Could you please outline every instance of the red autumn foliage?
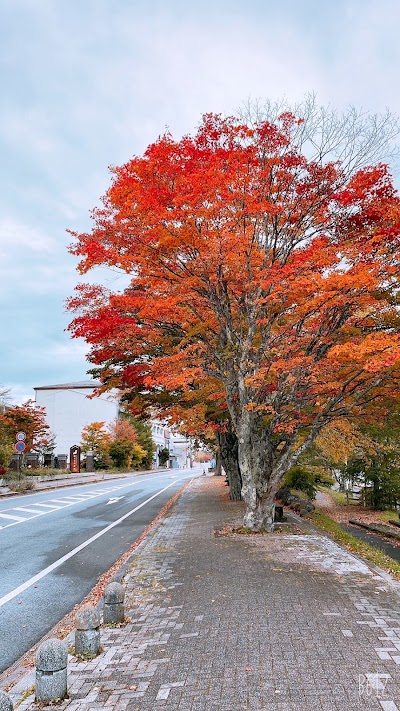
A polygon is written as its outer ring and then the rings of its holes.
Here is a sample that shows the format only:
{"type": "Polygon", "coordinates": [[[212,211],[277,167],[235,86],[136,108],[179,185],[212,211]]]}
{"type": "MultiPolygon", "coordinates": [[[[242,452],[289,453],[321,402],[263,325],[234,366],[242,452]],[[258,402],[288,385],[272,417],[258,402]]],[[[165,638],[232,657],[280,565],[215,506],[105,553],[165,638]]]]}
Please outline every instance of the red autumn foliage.
{"type": "Polygon", "coordinates": [[[131,286],[117,294],[98,286],[81,285],[68,306],[78,314],[69,328],[74,336],[84,337],[91,348],[89,356],[104,384],[157,399],[165,393],[165,407],[191,402],[204,387],[208,401],[214,396],[225,403],[239,440],[239,459],[244,482],[243,493],[251,513],[246,521],[256,528],[256,519],[263,519],[282,476],[326,424],[341,417],[376,419],[389,400],[397,397],[400,354],[398,288],[400,232],[400,201],[385,165],[369,166],[351,175],[337,162],[310,160],[298,151],[290,138],[299,121],[286,113],[275,126],[265,121],[250,126],[235,119],[206,114],[196,134],[176,141],[166,133],[142,155],[113,170],[113,181],[100,208],[93,211],[93,231],[74,235],[73,253],[81,258],[79,269],[82,274],[100,264],[120,269],[131,276],[131,286]]]}
{"type": "Polygon", "coordinates": [[[32,400],[28,400],[27,402],[19,406],[8,407],[0,417],[0,427],[9,434],[12,441],[15,441],[17,433],[20,431],[24,432],[26,436],[25,442],[26,446],[25,452],[28,453],[39,446],[45,446],[49,444],[51,437],[50,429],[46,421],[46,412],[45,408],[38,405],[32,400]]]}

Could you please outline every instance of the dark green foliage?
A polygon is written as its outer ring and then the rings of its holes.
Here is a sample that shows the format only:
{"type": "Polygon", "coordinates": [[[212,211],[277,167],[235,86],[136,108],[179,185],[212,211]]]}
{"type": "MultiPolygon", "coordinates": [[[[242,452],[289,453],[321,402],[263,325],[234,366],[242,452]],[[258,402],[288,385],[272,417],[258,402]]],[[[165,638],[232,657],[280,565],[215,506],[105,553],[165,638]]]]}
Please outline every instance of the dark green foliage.
{"type": "Polygon", "coordinates": [[[315,484],[315,475],[304,467],[300,466],[293,466],[286,474],[282,483],[292,489],[300,490],[307,494],[311,499],[315,498],[316,491],[315,484]]]}
{"type": "Polygon", "coordinates": [[[109,449],[109,453],[112,460],[114,466],[118,468],[129,468],[131,464],[134,445],[132,442],[125,438],[118,438],[112,442],[109,449]]]}
{"type": "Polygon", "coordinates": [[[164,466],[168,461],[170,456],[169,450],[166,448],[160,450],[158,455],[159,461],[160,466],[164,466]]]}
{"type": "Polygon", "coordinates": [[[400,471],[397,458],[392,452],[387,452],[380,451],[374,456],[370,456],[368,460],[362,459],[355,459],[350,460],[344,470],[347,478],[353,482],[357,482],[364,485],[365,489],[364,493],[366,506],[376,510],[383,510],[389,508],[395,508],[400,500],[400,471]]]}
{"type": "Polygon", "coordinates": [[[94,456],[94,464],[95,470],[107,470],[113,466],[112,460],[109,453],[109,449],[106,447],[99,447],[94,456]]]}
{"type": "Polygon", "coordinates": [[[147,453],[141,463],[141,468],[146,469],[150,469],[153,463],[154,445],[153,438],[152,440],[151,425],[146,421],[130,416],[126,417],[136,430],[138,437],[138,443],[147,453]]]}

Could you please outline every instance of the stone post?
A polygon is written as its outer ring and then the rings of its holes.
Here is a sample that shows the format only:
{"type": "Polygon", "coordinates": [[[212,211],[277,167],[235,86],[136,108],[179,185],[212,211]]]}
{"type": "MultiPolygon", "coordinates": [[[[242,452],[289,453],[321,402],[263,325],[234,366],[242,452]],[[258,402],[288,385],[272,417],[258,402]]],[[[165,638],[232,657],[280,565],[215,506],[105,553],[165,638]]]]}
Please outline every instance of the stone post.
{"type": "Polygon", "coordinates": [[[114,582],[107,586],[104,592],[104,601],[103,618],[104,624],[117,624],[123,622],[125,617],[124,610],[124,599],[125,593],[124,588],[120,583],[114,582]]]}
{"type": "Polygon", "coordinates": [[[75,654],[85,657],[96,657],[100,649],[100,615],[99,611],[90,605],[86,605],[76,614],[75,621],[75,654]]]}
{"type": "Polygon", "coordinates": [[[0,711],[13,711],[13,703],[9,696],[4,692],[0,690],[0,711]]]}
{"type": "Polygon", "coordinates": [[[36,657],[36,700],[40,702],[47,702],[65,698],[67,694],[67,672],[68,654],[66,644],[59,640],[54,638],[45,641],[38,650],[36,657]]]}

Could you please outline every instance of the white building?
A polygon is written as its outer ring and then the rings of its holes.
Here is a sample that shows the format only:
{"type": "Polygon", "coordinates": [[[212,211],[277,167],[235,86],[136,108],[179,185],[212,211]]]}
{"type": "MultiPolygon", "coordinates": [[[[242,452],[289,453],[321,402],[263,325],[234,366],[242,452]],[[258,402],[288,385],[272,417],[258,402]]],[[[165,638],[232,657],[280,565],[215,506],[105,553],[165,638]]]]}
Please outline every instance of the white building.
{"type": "MultiPolygon", "coordinates": [[[[101,385],[96,381],[90,380],[71,383],[59,384],[35,387],[35,400],[38,405],[45,407],[47,423],[56,437],[56,445],[55,454],[65,454],[69,456],[70,447],[81,444],[82,429],[93,422],[104,422],[106,426],[115,421],[120,412],[118,390],[92,398],[88,397],[101,385]]],[[[172,433],[164,422],[155,419],[150,422],[155,449],[153,464],[156,468],[159,464],[158,454],[161,449],[168,449],[170,454],[169,465],[174,468],[190,466],[191,456],[190,442],[180,435],[172,433]]]]}
{"type": "Polygon", "coordinates": [[[35,387],[35,399],[37,404],[46,408],[46,419],[51,431],[56,435],[56,454],[68,454],[71,446],[80,445],[82,430],[88,425],[94,422],[105,422],[106,426],[112,423],[118,417],[119,409],[119,403],[116,391],[90,399],[88,398],[100,384],[92,380],[78,382],[35,387]]]}
{"type": "Polygon", "coordinates": [[[158,466],[159,462],[158,457],[159,452],[164,449],[168,449],[169,453],[169,466],[172,468],[184,468],[190,466],[191,456],[191,448],[189,440],[178,434],[171,431],[165,423],[159,420],[153,419],[151,422],[152,436],[155,446],[155,450],[153,458],[153,462],[154,466],[158,466]]]}

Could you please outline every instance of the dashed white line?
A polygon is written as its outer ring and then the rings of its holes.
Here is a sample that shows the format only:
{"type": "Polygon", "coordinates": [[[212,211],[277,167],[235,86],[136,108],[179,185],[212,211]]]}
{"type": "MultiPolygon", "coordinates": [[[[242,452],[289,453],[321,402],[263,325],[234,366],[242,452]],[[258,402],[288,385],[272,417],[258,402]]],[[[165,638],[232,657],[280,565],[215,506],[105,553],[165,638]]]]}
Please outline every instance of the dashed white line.
{"type": "Polygon", "coordinates": [[[7,594],[0,599],[0,608],[16,597],[63,564],[82,550],[140,509],[175,484],[175,480],[156,493],[112,523],[62,557],[54,562],[39,573],[32,577],[24,583],[7,594]]]}
{"type": "MultiPolygon", "coordinates": [[[[25,507],[15,507],[15,508],[11,510],[17,511],[21,511],[24,512],[37,514],[40,513],[37,509],[33,509],[25,507]]],[[[44,513],[46,512],[41,512],[44,513]]],[[[26,520],[25,518],[24,520],[26,520]]]]}
{"type": "Polygon", "coordinates": [[[15,521],[23,521],[27,520],[26,518],[18,516],[15,516],[7,514],[0,514],[0,518],[12,519],[15,521]]]}
{"type": "MultiPolygon", "coordinates": [[[[5,511],[9,511],[21,510],[29,512],[29,507],[41,507],[46,510],[34,509],[30,509],[33,515],[25,517],[14,516],[10,513],[0,513],[0,517],[7,519],[12,522],[0,525],[1,530],[30,521],[35,518],[54,512],[97,497],[124,489],[137,486],[141,484],[140,478],[134,482],[130,481],[129,483],[116,486],[99,489],[93,489],[90,491],[75,495],[65,496],[59,499],[47,499],[47,503],[38,503],[34,502],[29,504],[25,507],[14,507],[5,511]]],[[[153,480],[166,477],[164,473],[150,477],[153,480]]]]}

